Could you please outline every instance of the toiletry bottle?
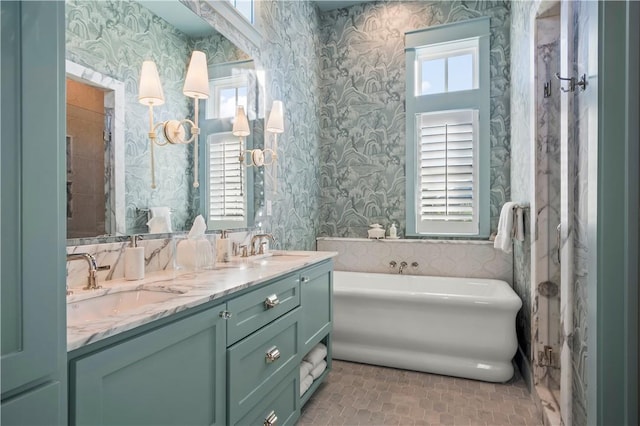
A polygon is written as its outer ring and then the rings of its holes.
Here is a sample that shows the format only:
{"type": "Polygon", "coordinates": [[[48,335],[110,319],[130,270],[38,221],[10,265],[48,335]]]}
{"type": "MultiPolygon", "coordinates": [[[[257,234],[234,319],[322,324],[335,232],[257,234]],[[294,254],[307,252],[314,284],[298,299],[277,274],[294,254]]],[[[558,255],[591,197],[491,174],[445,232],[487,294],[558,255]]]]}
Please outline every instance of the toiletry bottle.
{"type": "Polygon", "coordinates": [[[125,280],[139,280],[144,278],[145,268],[145,264],[144,253],[145,255],[144,247],[138,247],[137,242],[141,237],[138,235],[131,235],[131,243],[130,247],[125,248],[124,258],[125,280]]]}
{"type": "Polygon", "coordinates": [[[231,253],[231,241],[228,237],[226,230],[223,230],[220,239],[217,240],[216,245],[216,260],[219,262],[229,262],[231,253]]]}
{"type": "Polygon", "coordinates": [[[392,224],[389,230],[389,238],[390,238],[394,239],[397,238],[397,230],[395,224],[396,223],[392,223],[392,224]]]}

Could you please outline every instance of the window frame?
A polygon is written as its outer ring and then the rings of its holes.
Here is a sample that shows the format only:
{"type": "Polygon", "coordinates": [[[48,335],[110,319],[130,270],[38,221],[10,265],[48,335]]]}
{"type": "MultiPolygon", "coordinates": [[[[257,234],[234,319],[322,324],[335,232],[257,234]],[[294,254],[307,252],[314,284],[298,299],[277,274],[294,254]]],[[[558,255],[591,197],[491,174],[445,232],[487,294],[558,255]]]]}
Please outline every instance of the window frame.
{"type": "Polygon", "coordinates": [[[406,84],[406,235],[416,237],[435,236],[468,237],[484,238],[489,236],[490,216],[490,159],[490,17],[483,17],[470,20],[436,26],[405,33],[405,52],[407,76],[406,84]],[[476,224],[471,231],[466,226],[458,227],[447,221],[430,220],[420,221],[420,187],[418,162],[420,158],[418,154],[419,145],[416,119],[423,113],[463,110],[478,110],[478,150],[474,154],[478,162],[474,166],[474,193],[478,195],[473,205],[477,208],[476,224]],[[420,48],[467,40],[476,38],[478,44],[477,67],[478,88],[474,89],[419,95],[418,79],[422,77],[419,71],[420,48]]]}

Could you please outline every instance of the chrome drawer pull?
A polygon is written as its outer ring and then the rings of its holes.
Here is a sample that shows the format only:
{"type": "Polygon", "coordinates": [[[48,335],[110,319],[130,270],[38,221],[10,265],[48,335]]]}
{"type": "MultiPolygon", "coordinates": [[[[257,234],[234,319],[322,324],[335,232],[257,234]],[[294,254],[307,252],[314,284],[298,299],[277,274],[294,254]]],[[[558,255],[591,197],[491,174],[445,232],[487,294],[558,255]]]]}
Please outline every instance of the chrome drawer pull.
{"type": "Polygon", "coordinates": [[[274,295],[271,295],[265,299],[264,304],[266,309],[270,309],[276,307],[280,302],[276,294],[272,294],[274,295]]]}
{"type": "Polygon", "coordinates": [[[266,426],[276,426],[278,418],[275,413],[274,411],[271,411],[267,417],[265,419],[263,425],[266,426]]]}
{"type": "Polygon", "coordinates": [[[274,362],[280,358],[280,352],[278,348],[274,346],[266,352],[266,357],[265,355],[266,361],[267,363],[271,363],[274,362]]]}
{"type": "Polygon", "coordinates": [[[308,277],[303,276],[302,278],[301,276],[301,281],[302,283],[306,283],[310,281],[310,278],[308,277]]]}

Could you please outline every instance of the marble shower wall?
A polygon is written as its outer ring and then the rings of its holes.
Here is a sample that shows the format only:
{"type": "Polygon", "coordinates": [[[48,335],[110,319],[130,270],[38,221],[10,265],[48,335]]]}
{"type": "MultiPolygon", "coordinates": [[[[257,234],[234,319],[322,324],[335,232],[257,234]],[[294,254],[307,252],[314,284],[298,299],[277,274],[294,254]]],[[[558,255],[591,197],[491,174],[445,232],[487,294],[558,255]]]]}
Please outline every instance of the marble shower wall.
{"type": "MultiPolygon", "coordinates": [[[[511,195],[514,200],[530,203],[534,199],[532,177],[534,148],[535,142],[532,137],[531,120],[533,101],[530,92],[530,83],[533,79],[531,57],[532,38],[534,33],[533,23],[540,1],[519,1],[512,4],[510,41],[511,45],[511,103],[510,107],[511,121],[511,195]]],[[[529,364],[532,360],[531,337],[531,318],[532,314],[531,289],[531,251],[533,222],[536,216],[534,212],[529,212],[526,221],[525,241],[514,243],[514,289],[523,301],[523,307],[517,315],[517,329],[520,347],[529,364]]]]}
{"type": "Polygon", "coordinates": [[[491,116],[490,212],[492,232],[496,230],[500,208],[510,197],[510,129],[509,108],[510,55],[509,32],[511,3],[502,1],[430,1],[416,2],[380,1],[327,12],[320,15],[321,51],[320,55],[321,81],[320,101],[321,143],[321,198],[320,235],[338,237],[364,237],[369,224],[378,222],[386,227],[392,222],[399,224],[399,234],[403,236],[405,227],[405,74],[404,32],[412,30],[484,16],[490,16],[491,116]]]}
{"type": "MultiPolygon", "coordinates": [[[[571,97],[570,110],[572,125],[569,129],[569,171],[566,177],[573,188],[569,196],[572,201],[570,215],[573,221],[573,264],[574,268],[573,293],[573,330],[569,344],[572,356],[572,416],[572,424],[587,424],[586,407],[587,402],[586,359],[588,350],[587,333],[587,233],[587,188],[588,106],[586,93],[564,94],[571,97]]],[[[535,101],[530,93],[533,66],[531,62],[534,31],[532,25],[541,1],[515,1],[512,6],[511,33],[511,57],[512,75],[511,110],[511,151],[512,155],[511,188],[513,198],[520,201],[530,201],[535,197],[533,181],[533,164],[530,160],[535,153],[535,141],[532,136],[531,108],[535,101]]],[[[514,253],[514,288],[529,307],[528,318],[518,322],[518,333],[524,337],[519,343],[531,362],[530,344],[531,340],[531,271],[532,267],[530,242],[532,236],[528,235],[529,240],[516,245],[514,253]]],[[[571,2],[569,21],[572,25],[574,37],[569,44],[574,77],[588,72],[589,49],[588,40],[588,15],[584,1],[571,2]]],[[[536,219],[533,215],[531,223],[536,219]]]]}

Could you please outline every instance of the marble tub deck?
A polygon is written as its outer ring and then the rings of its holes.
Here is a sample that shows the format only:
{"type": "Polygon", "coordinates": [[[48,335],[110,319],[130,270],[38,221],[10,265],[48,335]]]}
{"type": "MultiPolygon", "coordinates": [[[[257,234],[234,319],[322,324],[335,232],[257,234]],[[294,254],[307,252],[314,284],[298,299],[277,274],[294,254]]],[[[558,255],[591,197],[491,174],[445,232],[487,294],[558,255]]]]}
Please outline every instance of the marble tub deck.
{"type": "Polygon", "coordinates": [[[293,256],[285,261],[263,262],[259,259],[219,265],[216,269],[197,272],[187,272],[170,270],[148,273],[143,280],[135,281],[116,280],[99,282],[104,288],[96,290],[74,290],[74,294],[67,297],[67,304],[80,301],[88,298],[122,291],[148,289],[174,293],[176,296],[164,302],[149,304],[124,313],[86,322],[67,326],[67,351],[71,351],[145,324],[223,297],[238,291],[258,285],[278,276],[286,274],[300,268],[332,258],[338,253],[331,252],[312,252],[288,251],[283,253],[293,256]]]}

